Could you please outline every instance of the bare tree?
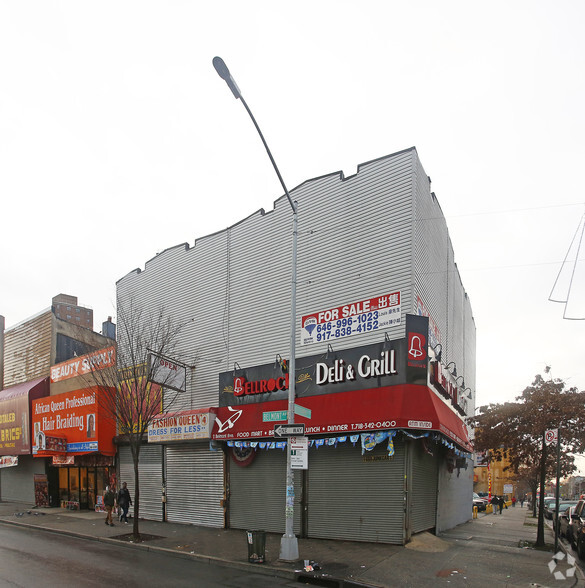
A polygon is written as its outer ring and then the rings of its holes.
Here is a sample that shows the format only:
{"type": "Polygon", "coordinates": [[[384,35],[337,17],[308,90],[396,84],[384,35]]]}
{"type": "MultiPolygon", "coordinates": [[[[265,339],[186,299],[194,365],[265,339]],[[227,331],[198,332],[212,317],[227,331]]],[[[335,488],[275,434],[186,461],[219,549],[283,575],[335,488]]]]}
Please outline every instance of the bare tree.
{"type": "Polygon", "coordinates": [[[154,311],[147,311],[131,297],[117,302],[117,332],[116,367],[93,371],[88,376],[97,390],[96,401],[104,415],[116,422],[119,438],[128,442],[131,452],[134,470],[133,526],[133,541],[141,541],[139,526],[140,496],[139,463],[141,446],[147,437],[148,428],[154,419],[169,411],[176,402],[180,392],[170,387],[172,374],[161,366],[161,362],[151,360],[160,357],[176,361],[176,352],[182,325],[175,322],[160,306],[154,311]]]}

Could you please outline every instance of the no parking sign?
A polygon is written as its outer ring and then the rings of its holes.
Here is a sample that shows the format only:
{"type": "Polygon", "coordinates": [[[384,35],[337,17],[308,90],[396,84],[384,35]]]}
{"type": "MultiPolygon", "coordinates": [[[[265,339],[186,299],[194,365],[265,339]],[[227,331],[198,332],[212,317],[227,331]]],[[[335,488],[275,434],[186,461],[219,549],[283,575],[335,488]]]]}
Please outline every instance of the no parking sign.
{"type": "Polygon", "coordinates": [[[549,445],[558,441],[558,429],[552,429],[550,430],[546,430],[545,433],[545,442],[548,446],[549,445]]]}

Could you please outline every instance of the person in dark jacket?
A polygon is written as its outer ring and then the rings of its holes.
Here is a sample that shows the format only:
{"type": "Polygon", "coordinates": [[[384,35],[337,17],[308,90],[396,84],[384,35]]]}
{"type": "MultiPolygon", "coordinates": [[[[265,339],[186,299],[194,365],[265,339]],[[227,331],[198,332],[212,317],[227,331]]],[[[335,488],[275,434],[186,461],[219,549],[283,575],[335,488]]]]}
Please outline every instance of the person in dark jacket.
{"type": "Polygon", "coordinates": [[[122,509],[122,513],[120,515],[120,522],[124,521],[128,525],[128,518],[127,516],[129,507],[132,503],[130,495],[126,482],[123,482],[122,486],[118,493],[117,500],[118,506],[122,509]]]}
{"type": "Polygon", "coordinates": [[[493,514],[496,515],[498,510],[499,500],[497,495],[494,495],[491,500],[492,510],[493,508],[493,514]]]}
{"type": "Polygon", "coordinates": [[[110,526],[114,526],[112,520],[112,511],[115,504],[116,495],[108,485],[106,488],[103,496],[104,506],[106,510],[106,517],[105,524],[110,526]]]}

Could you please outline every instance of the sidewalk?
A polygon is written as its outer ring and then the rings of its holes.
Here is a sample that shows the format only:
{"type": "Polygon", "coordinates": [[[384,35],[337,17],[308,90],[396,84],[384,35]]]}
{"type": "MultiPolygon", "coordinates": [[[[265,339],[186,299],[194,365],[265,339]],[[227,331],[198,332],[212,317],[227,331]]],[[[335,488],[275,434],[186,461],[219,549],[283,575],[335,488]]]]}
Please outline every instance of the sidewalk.
{"type": "MultiPolygon", "coordinates": [[[[573,586],[574,578],[556,580],[549,569],[554,540],[551,530],[545,526],[545,540],[551,551],[539,551],[524,546],[536,540],[537,528],[529,510],[518,507],[505,509],[502,515],[484,514],[437,537],[429,533],[418,533],[406,547],[368,543],[311,539],[299,539],[300,558],[317,562],[322,569],[309,574],[312,583],[331,586],[422,587],[440,586],[484,588],[488,586],[573,586]]],[[[0,523],[42,528],[46,530],[90,539],[111,542],[133,549],[164,550],[171,556],[190,558],[216,565],[235,567],[294,579],[302,574],[302,561],[292,563],[278,561],[281,534],[266,534],[266,564],[249,564],[245,531],[229,530],[140,520],[140,533],[159,536],[140,544],[122,542],[114,537],[132,532],[132,525],[117,524],[113,527],[104,525],[105,514],[83,511],[71,511],[60,509],[38,509],[21,504],[0,502],[0,523]]],[[[577,568],[578,585],[584,586],[583,574],[577,568]]],[[[563,563],[556,568],[566,575],[567,565],[563,563]]]]}

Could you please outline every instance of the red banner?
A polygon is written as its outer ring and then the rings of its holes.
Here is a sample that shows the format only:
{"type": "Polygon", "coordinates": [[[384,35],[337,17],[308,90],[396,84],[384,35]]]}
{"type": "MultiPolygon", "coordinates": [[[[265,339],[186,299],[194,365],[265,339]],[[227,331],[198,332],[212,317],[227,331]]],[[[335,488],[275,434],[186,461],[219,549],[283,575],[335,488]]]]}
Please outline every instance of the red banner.
{"type": "MultiPolygon", "coordinates": [[[[298,398],[297,403],[302,409],[295,417],[295,423],[304,423],[306,435],[348,435],[371,431],[399,428],[441,432],[465,449],[472,450],[466,426],[460,417],[432,391],[425,385],[401,385],[298,398]],[[303,408],[311,418],[301,416],[303,408]]],[[[268,402],[224,407],[219,407],[211,438],[219,440],[241,440],[272,437],[276,420],[282,420],[282,413],[287,410],[287,401],[281,400],[268,402]],[[274,415],[281,416],[275,420],[274,415]]]]}

